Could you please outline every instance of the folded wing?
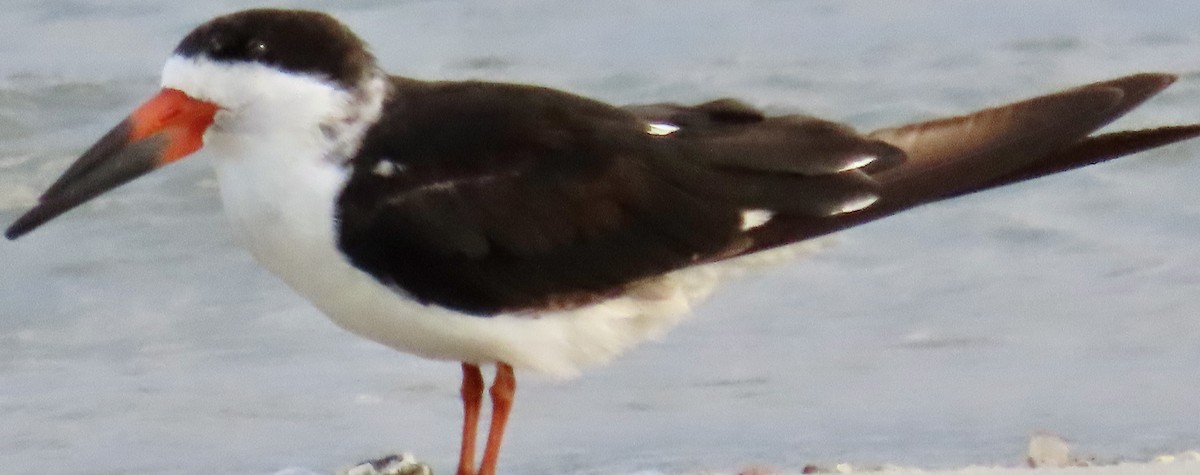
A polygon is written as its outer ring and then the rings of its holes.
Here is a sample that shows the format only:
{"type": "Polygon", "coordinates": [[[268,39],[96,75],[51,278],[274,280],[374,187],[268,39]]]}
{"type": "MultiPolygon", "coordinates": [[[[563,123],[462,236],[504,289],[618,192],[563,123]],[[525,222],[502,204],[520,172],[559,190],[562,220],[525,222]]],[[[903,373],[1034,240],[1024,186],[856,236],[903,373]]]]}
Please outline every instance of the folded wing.
{"type": "Polygon", "coordinates": [[[1141,74],[1090,85],[961,116],[917,123],[861,135],[846,126],[800,115],[772,117],[730,98],[693,106],[657,104],[619,108],[550,89],[474,82],[422,83],[408,80],[384,109],[389,128],[374,130],[352,162],[353,174],[339,201],[339,246],[355,264],[384,283],[425,302],[477,314],[573,307],[615,295],[631,283],[687,266],[720,260],[796,242],[884,217],[915,206],[1083,166],[1200,135],[1200,124],[1089,136],[1169,85],[1175,78],[1162,74],[1141,74]]]}

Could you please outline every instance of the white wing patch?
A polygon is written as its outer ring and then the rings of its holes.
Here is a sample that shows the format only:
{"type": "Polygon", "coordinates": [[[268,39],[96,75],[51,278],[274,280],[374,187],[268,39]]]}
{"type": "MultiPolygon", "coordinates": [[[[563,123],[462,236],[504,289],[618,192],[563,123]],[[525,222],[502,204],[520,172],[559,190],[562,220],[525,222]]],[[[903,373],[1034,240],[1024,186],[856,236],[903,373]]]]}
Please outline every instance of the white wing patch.
{"type": "Polygon", "coordinates": [[[372,170],[372,174],[382,177],[390,177],[400,172],[404,172],[404,167],[388,160],[380,160],[372,170]]]}
{"type": "Polygon", "coordinates": [[[752,209],[748,210],[743,210],[741,214],[741,224],[740,229],[744,232],[765,225],[776,214],[772,211],[763,209],[752,209]]]}
{"type": "Polygon", "coordinates": [[[679,126],[670,123],[660,122],[647,123],[646,131],[649,135],[660,136],[664,136],[669,135],[681,129],[679,126]]]}
{"type": "Polygon", "coordinates": [[[864,155],[857,157],[837,171],[842,172],[858,169],[866,166],[876,161],[878,157],[871,155],[864,155]]]}
{"type": "Polygon", "coordinates": [[[875,195],[868,195],[843,203],[840,209],[834,214],[844,214],[858,211],[866,208],[878,201],[879,197],[875,195]]]}

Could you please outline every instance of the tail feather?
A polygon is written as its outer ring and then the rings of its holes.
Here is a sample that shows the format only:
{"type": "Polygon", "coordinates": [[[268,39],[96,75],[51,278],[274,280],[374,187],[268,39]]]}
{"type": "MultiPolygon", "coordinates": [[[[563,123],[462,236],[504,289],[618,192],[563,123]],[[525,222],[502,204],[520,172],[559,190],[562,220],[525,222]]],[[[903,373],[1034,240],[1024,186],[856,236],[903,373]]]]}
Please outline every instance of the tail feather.
{"type": "Polygon", "coordinates": [[[1058,152],[1073,146],[1097,129],[1112,122],[1172,83],[1175,76],[1160,74],[1140,74],[1089,85],[974,113],[969,115],[914,124],[873,132],[870,137],[885,141],[904,150],[909,157],[906,163],[874,175],[887,192],[885,199],[894,206],[905,207],[983,189],[1000,177],[1005,177],[1046,162],[1053,162],[1058,152]]]}
{"type": "Polygon", "coordinates": [[[943,196],[942,199],[954,197],[998,187],[1107,161],[1177,142],[1200,136],[1200,124],[1193,124],[1132,131],[1115,132],[1087,138],[1045,160],[1042,160],[1008,175],[1002,176],[981,186],[962,190],[955,194],[943,196]]]}
{"type": "Polygon", "coordinates": [[[879,183],[880,199],[873,205],[858,212],[820,219],[801,217],[776,218],[769,225],[755,229],[747,253],[770,248],[825,234],[888,216],[919,205],[976,192],[1106,161],[1194,137],[1200,136],[1200,124],[1111,133],[1094,136],[1089,135],[1127,113],[1174,82],[1175,77],[1168,74],[1144,73],[1106,81],[956,117],[940,119],[876,131],[867,136],[901,148],[908,158],[902,163],[870,174],[879,183]]]}

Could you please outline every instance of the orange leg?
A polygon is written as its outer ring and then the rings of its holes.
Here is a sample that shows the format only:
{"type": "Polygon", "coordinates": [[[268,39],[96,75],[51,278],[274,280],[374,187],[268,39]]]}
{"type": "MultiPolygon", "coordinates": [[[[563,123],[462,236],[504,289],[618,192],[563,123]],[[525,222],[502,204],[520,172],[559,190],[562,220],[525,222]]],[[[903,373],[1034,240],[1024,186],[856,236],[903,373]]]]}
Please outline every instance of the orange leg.
{"type": "Polygon", "coordinates": [[[492,402],[492,417],[487,442],[480,469],[477,475],[495,475],[499,453],[505,428],[512,405],[516,387],[515,378],[512,367],[504,363],[498,363],[496,376],[490,391],[492,402]]]}
{"type": "Polygon", "coordinates": [[[461,439],[460,458],[456,475],[475,475],[474,456],[477,429],[484,388],[483,378],[479,367],[472,364],[462,363],[463,377],[461,395],[464,406],[464,416],[461,439]]]}

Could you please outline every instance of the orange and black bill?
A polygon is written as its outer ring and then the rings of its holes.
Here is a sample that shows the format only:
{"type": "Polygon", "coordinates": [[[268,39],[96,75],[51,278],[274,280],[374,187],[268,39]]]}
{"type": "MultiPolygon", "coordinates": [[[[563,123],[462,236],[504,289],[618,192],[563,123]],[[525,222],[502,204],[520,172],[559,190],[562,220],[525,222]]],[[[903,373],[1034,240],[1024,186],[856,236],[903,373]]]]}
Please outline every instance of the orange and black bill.
{"type": "Polygon", "coordinates": [[[179,90],[163,89],[100,139],[69,167],[40,197],[37,204],[13,223],[5,232],[7,239],[15,239],[87,201],[162,166],[175,161],[198,150],[203,145],[203,134],[212,123],[218,108],[215,104],[191,98],[179,90]]]}

